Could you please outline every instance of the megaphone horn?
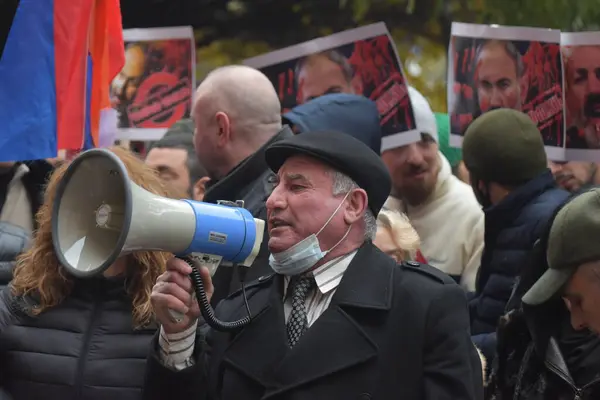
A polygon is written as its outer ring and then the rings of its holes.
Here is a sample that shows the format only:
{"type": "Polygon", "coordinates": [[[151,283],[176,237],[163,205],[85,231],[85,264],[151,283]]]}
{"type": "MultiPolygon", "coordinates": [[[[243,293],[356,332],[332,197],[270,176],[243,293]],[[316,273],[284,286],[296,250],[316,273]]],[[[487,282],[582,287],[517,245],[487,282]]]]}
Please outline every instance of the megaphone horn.
{"type": "Polygon", "coordinates": [[[125,165],[114,153],[105,149],[92,149],[80,154],[71,162],[58,186],[52,212],[52,239],[55,252],[60,263],[74,276],[83,278],[97,275],[108,268],[122,255],[137,251],[166,251],[181,257],[196,253],[214,256],[230,263],[249,267],[258,255],[264,232],[264,221],[255,218],[244,208],[185,200],[168,199],[149,192],[130,180],[125,165]]]}

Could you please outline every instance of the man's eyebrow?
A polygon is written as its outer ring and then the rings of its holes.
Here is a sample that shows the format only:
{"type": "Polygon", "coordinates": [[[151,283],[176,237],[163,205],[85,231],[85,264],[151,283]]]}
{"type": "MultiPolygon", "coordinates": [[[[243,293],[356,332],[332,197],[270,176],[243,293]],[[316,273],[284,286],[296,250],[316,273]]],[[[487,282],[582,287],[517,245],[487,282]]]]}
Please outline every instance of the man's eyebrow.
{"type": "Polygon", "coordinates": [[[286,180],[293,181],[302,181],[308,183],[309,181],[304,175],[295,173],[290,173],[285,175],[286,179],[286,180]]]}

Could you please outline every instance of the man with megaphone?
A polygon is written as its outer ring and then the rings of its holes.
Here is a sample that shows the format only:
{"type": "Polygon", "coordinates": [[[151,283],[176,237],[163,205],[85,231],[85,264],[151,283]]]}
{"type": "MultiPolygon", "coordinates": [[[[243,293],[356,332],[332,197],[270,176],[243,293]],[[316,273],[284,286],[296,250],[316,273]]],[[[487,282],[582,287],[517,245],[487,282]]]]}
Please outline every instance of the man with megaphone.
{"type": "MultiPolygon", "coordinates": [[[[434,268],[412,262],[399,264],[372,245],[378,214],[390,191],[390,177],[379,156],[361,142],[343,133],[314,131],[284,139],[270,145],[265,153],[267,163],[276,174],[273,191],[266,203],[267,209],[271,273],[261,277],[221,302],[215,312],[218,318],[229,321],[238,319],[250,312],[250,323],[225,333],[203,325],[188,276],[194,270],[179,259],[169,260],[166,272],[159,277],[151,295],[154,311],[162,326],[148,360],[144,396],[145,400],[184,399],[247,400],[260,399],[453,399],[481,399],[483,395],[480,360],[471,342],[465,294],[453,280],[434,268]],[[184,318],[173,319],[173,311],[184,313],[184,318]]],[[[201,267],[205,297],[212,295],[210,273],[201,267]]]]}

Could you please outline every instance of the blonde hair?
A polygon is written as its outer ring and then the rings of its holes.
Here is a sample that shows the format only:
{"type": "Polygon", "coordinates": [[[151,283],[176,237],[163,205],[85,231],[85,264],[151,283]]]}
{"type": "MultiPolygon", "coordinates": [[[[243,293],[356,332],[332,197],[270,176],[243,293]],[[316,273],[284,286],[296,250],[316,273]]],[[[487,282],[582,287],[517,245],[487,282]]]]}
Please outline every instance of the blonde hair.
{"type": "MultiPolygon", "coordinates": [[[[59,304],[70,295],[75,279],[60,265],[53,248],[51,215],[58,184],[62,179],[70,162],[58,166],[51,176],[46,187],[44,202],[36,215],[38,228],[34,233],[30,248],[18,257],[11,286],[13,294],[17,296],[36,294],[37,306],[31,311],[36,315],[59,304]]],[[[131,254],[128,261],[128,266],[132,272],[127,281],[127,291],[132,299],[134,328],[144,327],[154,319],[150,299],[152,288],[157,278],[165,269],[166,261],[173,255],[155,251],[142,251],[131,254]]],[[[143,188],[155,194],[165,197],[178,198],[180,194],[164,184],[154,171],[143,163],[135,154],[121,147],[109,148],[124,164],[132,181],[143,188]]]]}
{"type": "Polygon", "coordinates": [[[388,230],[394,243],[401,254],[403,260],[414,260],[420,245],[420,239],[418,234],[411,224],[407,216],[399,211],[383,208],[379,213],[377,219],[377,224],[379,229],[384,228],[388,230]]]}

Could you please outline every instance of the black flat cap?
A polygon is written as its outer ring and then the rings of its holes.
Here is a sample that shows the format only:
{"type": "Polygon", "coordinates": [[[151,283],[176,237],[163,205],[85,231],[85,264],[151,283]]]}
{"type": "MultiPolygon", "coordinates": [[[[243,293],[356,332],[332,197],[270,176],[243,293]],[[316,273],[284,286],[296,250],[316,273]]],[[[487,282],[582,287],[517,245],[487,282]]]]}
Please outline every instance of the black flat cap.
{"type": "Polygon", "coordinates": [[[367,192],[369,207],[376,217],[390,193],[391,187],[391,179],[387,169],[380,157],[370,148],[362,142],[347,134],[333,131],[311,131],[278,141],[270,145],[266,150],[266,162],[273,171],[277,172],[288,158],[295,155],[303,155],[312,157],[328,165],[351,178],[363,189],[367,192]]]}

